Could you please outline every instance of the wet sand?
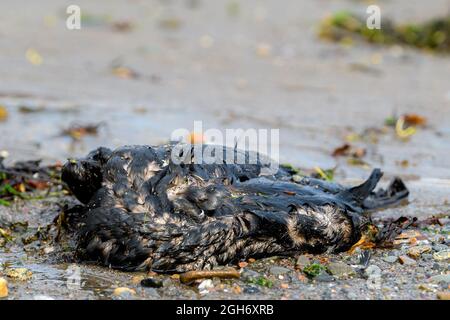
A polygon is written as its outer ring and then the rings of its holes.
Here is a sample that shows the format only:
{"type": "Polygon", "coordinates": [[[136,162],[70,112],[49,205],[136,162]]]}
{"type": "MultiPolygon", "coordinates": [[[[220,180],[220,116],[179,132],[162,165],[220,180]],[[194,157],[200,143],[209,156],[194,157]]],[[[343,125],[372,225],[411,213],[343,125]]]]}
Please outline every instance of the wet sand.
{"type": "MultiPolygon", "coordinates": [[[[157,144],[168,140],[172,131],[179,128],[192,129],[194,120],[202,120],[205,128],[280,128],[280,160],[307,169],[317,166],[328,169],[337,166],[336,177],[340,182],[359,180],[367,176],[371,167],[381,167],[386,174],[386,180],[396,174],[405,179],[411,191],[411,205],[382,212],[380,216],[414,215],[422,218],[432,215],[449,214],[450,160],[450,58],[407,48],[374,46],[356,41],[350,47],[317,39],[316,28],[321,19],[338,10],[347,9],[364,14],[367,3],[354,1],[293,1],[281,4],[273,1],[210,2],[206,1],[78,1],[85,18],[81,30],[70,31],[65,28],[65,9],[72,1],[45,0],[37,2],[17,1],[1,7],[3,17],[0,23],[1,77],[0,102],[9,112],[8,120],[0,123],[0,149],[9,151],[8,161],[41,158],[49,163],[84,154],[99,145],[115,147],[125,144],[157,144]],[[368,166],[349,165],[345,159],[331,157],[332,150],[344,143],[346,136],[372,128],[382,128],[387,116],[416,113],[428,118],[428,126],[421,129],[407,141],[398,140],[393,131],[377,135],[378,143],[354,142],[368,151],[364,159],[368,166]],[[87,137],[76,143],[59,133],[73,123],[100,123],[104,123],[97,136],[87,137]],[[34,65],[24,57],[30,47],[42,57],[42,64],[34,65]],[[133,25],[129,31],[113,30],[121,21],[133,25]],[[19,112],[23,106],[42,111],[33,113],[19,112]],[[123,67],[121,77],[117,73],[117,66],[123,67]],[[408,159],[408,166],[398,164],[408,159]]],[[[39,264],[41,257],[33,255],[23,259],[23,251],[15,253],[0,253],[0,262],[23,263],[39,275],[30,283],[18,286],[11,298],[32,298],[46,280],[46,291],[55,293],[54,297],[67,298],[63,279],[67,265],[39,264]]],[[[399,22],[421,21],[450,12],[449,0],[435,0],[431,4],[420,0],[404,1],[381,1],[382,14],[399,22]]],[[[82,266],[85,273],[106,280],[106,297],[110,296],[110,288],[129,280],[131,276],[107,270],[82,266]]],[[[72,293],[74,298],[100,298],[93,289],[80,293],[72,293]]],[[[34,204],[37,212],[53,212],[43,204],[34,204]]],[[[10,209],[0,208],[1,216],[11,216],[10,209]]],[[[408,298],[407,287],[398,296],[408,298]]],[[[271,296],[265,292],[253,298],[271,296]]],[[[26,212],[22,204],[16,210],[26,212]]],[[[180,295],[190,295],[181,289],[180,295]]]]}

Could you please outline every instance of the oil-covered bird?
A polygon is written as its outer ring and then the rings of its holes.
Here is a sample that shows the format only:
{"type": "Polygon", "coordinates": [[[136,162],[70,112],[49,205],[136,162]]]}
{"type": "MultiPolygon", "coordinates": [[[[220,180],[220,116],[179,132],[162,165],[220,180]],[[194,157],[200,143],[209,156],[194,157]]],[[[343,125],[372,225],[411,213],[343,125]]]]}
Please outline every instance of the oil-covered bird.
{"type": "Polygon", "coordinates": [[[77,255],[80,259],[123,270],[150,270],[167,273],[206,269],[251,258],[258,258],[276,255],[295,255],[302,253],[342,252],[349,249],[361,238],[361,234],[370,222],[370,216],[365,212],[398,203],[408,197],[408,191],[400,179],[395,178],[387,189],[374,190],[382,175],[381,170],[375,169],[367,180],[359,186],[348,188],[335,183],[307,177],[294,181],[292,174],[285,168],[281,167],[274,173],[267,170],[268,164],[257,154],[221,147],[222,155],[212,164],[200,163],[195,159],[194,152],[186,152],[186,148],[175,149],[175,143],[161,146],[124,146],[113,151],[106,148],[100,148],[91,152],[85,158],[68,161],[63,167],[62,179],[83,205],[78,207],[71,213],[76,217],[77,255]],[[173,161],[174,150],[182,161],[173,161]],[[247,161],[256,155],[256,162],[247,161]]]}

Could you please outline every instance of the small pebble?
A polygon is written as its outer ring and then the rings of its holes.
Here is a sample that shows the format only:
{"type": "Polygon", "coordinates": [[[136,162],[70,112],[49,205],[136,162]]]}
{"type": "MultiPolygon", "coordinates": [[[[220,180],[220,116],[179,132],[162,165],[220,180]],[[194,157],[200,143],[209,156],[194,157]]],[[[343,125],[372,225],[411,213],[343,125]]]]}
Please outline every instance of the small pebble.
{"type": "Polygon", "coordinates": [[[442,283],[440,282],[446,283],[450,283],[450,274],[443,274],[441,275],[436,275],[431,277],[430,280],[431,282],[438,283],[442,283]]]}
{"type": "Polygon", "coordinates": [[[437,252],[433,254],[433,258],[438,261],[450,260],[450,250],[445,250],[443,251],[437,252]]]}
{"type": "Polygon", "coordinates": [[[49,247],[45,247],[43,251],[44,251],[45,254],[49,254],[54,252],[55,250],[55,248],[51,246],[49,247]]]}
{"type": "Polygon", "coordinates": [[[308,256],[304,255],[300,255],[297,260],[296,262],[296,266],[300,269],[304,269],[306,266],[310,264],[310,258],[308,256]]]}
{"type": "Polygon", "coordinates": [[[407,254],[411,257],[415,259],[417,259],[424,253],[430,252],[432,251],[432,247],[428,245],[423,245],[419,246],[415,246],[408,249],[407,254]]]}
{"type": "Polygon", "coordinates": [[[143,279],[144,279],[146,278],[142,275],[137,275],[139,276],[133,276],[131,280],[131,282],[135,285],[140,284],[143,279]]]}
{"type": "Polygon", "coordinates": [[[260,290],[255,286],[249,286],[244,288],[243,292],[249,294],[255,294],[260,292],[260,290]]]}
{"type": "Polygon", "coordinates": [[[30,280],[32,277],[32,272],[25,268],[9,268],[11,269],[7,269],[5,273],[7,277],[11,278],[15,280],[24,281],[30,280]]]}
{"type": "Polygon", "coordinates": [[[444,292],[438,292],[437,294],[437,298],[441,300],[450,300],[450,292],[448,291],[444,292]]]}
{"type": "Polygon", "coordinates": [[[344,263],[340,262],[333,262],[328,265],[328,269],[332,275],[334,275],[340,277],[350,276],[355,274],[355,273],[354,269],[350,266],[344,263]]]}
{"type": "Polygon", "coordinates": [[[32,298],[35,300],[42,300],[40,301],[46,300],[48,301],[55,300],[55,299],[49,296],[43,295],[37,295],[32,298]]]}
{"type": "Polygon", "coordinates": [[[270,44],[265,43],[261,43],[257,45],[256,50],[256,54],[261,57],[268,57],[271,55],[272,47],[270,44]]]}
{"type": "Polygon", "coordinates": [[[0,278],[0,298],[4,298],[8,296],[8,283],[6,279],[2,278],[0,278]]]}
{"type": "Polygon", "coordinates": [[[325,271],[321,271],[315,278],[314,276],[314,280],[320,282],[332,282],[336,279],[334,277],[330,275],[326,272],[325,271]]]}
{"type": "Polygon", "coordinates": [[[443,244],[436,244],[433,246],[433,250],[437,252],[444,251],[449,249],[447,245],[443,244]]]}
{"type": "Polygon", "coordinates": [[[420,284],[418,287],[418,289],[428,292],[432,292],[434,290],[428,286],[424,284],[420,284]]]}
{"type": "Polygon", "coordinates": [[[215,287],[214,286],[212,279],[206,279],[201,282],[198,287],[200,294],[205,294],[209,293],[209,290],[215,287]]]}
{"type": "Polygon", "coordinates": [[[437,263],[435,263],[432,265],[432,269],[435,270],[440,270],[441,268],[441,266],[437,263]]]}
{"type": "Polygon", "coordinates": [[[289,284],[287,283],[283,283],[279,286],[283,289],[288,289],[289,288],[289,284]]]}
{"type": "Polygon", "coordinates": [[[276,266],[274,266],[270,268],[270,273],[276,276],[283,275],[284,275],[290,272],[291,270],[287,268],[276,266]]]}
{"type": "Polygon", "coordinates": [[[386,262],[391,263],[395,263],[398,259],[398,257],[394,256],[385,256],[387,257],[383,257],[383,260],[386,262]]]}
{"type": "Polygon", "coordinates": [[[242,271],[241,275],[241,279],[245,281],[251,281],[260,277],[260,274],[257,272],[253,270],[246,268],[242,271]]]}
{"type": "Polygon", "coordinates": [[[162,281],[151,278],[145,278],[147,279],[142,279],[140,283],[142,285],[140,286],[151,288],[159,288],[163,287],[163,283],[162,281]]]}
{"type": "Polygon", "coordinates": [[[367,276],[372,277],[380,277],[381,275],[381,269],[376,265],[370,265],[370,266],[366,268],[365,272],[367,276]]]}
{"type": "Polygon", "coordinates": [[[347,295],[348,299],[353,300],[358,299],[359,297],[355,292],[350,291],[347,295]]]}
{"type": "Polygon", "coordinates": [[[433,259],[433,255],[428,253],[424,253],[423,255],[422,253],[422,259],[426,260],[424,261],[429,261],[433,259]]]}
{"type": "Polygon", "coordinates": [[[136,291],[133,289],[132,289],[125,287],[119,287],[115,289],[113,293],[116,296],[136,295],[136,291]]]}
{"type": "Polygon", "coordinates": [[[399,262],[404,265],[415,265],[416,263],[416,261],[412,259],[405,255],[401,255],[400,257],[399,255],[399,262]]]}

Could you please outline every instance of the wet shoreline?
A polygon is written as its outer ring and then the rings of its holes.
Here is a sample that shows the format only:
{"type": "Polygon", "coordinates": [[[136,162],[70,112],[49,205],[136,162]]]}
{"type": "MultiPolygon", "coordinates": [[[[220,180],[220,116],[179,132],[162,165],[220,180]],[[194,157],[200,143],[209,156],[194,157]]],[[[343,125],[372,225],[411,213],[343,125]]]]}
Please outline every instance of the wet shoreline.
{"type": "MultiPolygon", "coordinates": [[[[420,221],[435,216],[444,218],[442,225],[412,229],[420,232],[395,249],[374,250],[369,269],[359,271],[357,254],[308,256],[306,260],[328,266],[339,262],[341,270],[353,270],[355,274],[348,278],[327,272],[318,279],[310,279],[296,265],[297,259],[267,259],[250,263],[244,269],[239,280],[212,280],[199,289],[201,282],[191,286],[182,285],[177,278],[155,276],[163,282],[163,288],[143,288],[138,278],[150,275],[124,273],[90,265],[77,265],[50,259],[51,244],[39,241],[24,247],[20,233],[11,251],[0,248],[0,277],[6,277],[9,283],[9,299],[53,298],[58,299],[230,299],[437,299],[440,292],[448,292],[448,261],[434,258],[449,249],[450,181],[450,89],[449,85],[450,61],[448,57],[399,46],[379,46],[356,41],[350,46],[321,41],[317,34],[318,25],[325,17],[343,9],[364,15],[366,4],[353,1],[294,1],[283,4],[253,0],[231,5],[226,1],[213,4],[206,1],[140,1],[107,5],[100,2],[78,0],[79,4],[89,19],[78,33],[64,28],[66,2],[48,0],[32,3],[22,0],[4,6],[0,32],[2,87],[0,91],[0,104],[9,114],[0,124],[0,150],[9,152],[5,163],[40,158],[46,165],[82,155],[99,146],[116,147],[126,144],[159,144],[167,142],[175,128],[192,128],[195,120],[202,120],[205,128],[245,128],[280,129],[280,161],[300,168],[306,173],[315,173],[314,168],[334,169],[334,181],[350,184],[366,178],[372,168],[379,167],[385,172],[384,183],[397,174],[404,179],[411,192],[409,205],[376,213],[375,218],[419,217],[420,221]],[[385,125],[388,118],[414,114],[426,118],[426,126],[417,126],[417,132],[407,139],[400,139],[394,127],[385,125]],[[61,133],[75,125],[96,125],[103,122],[97,133],[77,139],[61,133]],[[7,266],[28,268],[34,274],[29,281],[17,281],[4,275],[7,266]],[[432,247],[407,265],[398,262],[412,247],[432,247]],[[79,268],[82,284],[73,290],[66,285],[72,267],[79,268]],[[363,155],[355,157],[351,154],[333,156],[334,151],[346,144],[363,155]],[[113,294],[117,287],[131,288],[136,293],[113,294]],[[29,58],[30,51],[42,59],[41,63],[29,58]],[[370,278],[382,286],[371,287],[370,278]]],[[[10,207],[0,206],[0,224],[28,221],[30,233],[51,223],[61,210],[57,203],[73,203],[73,198],[63,196],[30,201],[17,200],[10,207]]],[[[383,14],[400,23],[421,22],[439,16],[448,9],[448,0],[437,0],[430,3],[413,0],[406,5],[398,0],[380,3],[383,14]]]]}

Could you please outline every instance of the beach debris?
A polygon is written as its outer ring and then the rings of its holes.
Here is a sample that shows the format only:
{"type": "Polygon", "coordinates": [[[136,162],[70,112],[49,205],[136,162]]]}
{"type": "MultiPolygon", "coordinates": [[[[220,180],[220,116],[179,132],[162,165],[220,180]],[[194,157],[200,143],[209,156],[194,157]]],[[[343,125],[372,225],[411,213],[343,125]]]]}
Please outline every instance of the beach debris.
{"type": "Polygon", "coordinates": [[[236,284],[233,284],[232,291],[235,294],[242,294],[243,290],[242,287],[236,284]]]}
{"type": "Polygon", "coordinates": [[[273,286],[273,281],[263,276],[259,276],[259,277],[251,279],[250,278],[247,282],[251,284],[255,284],[262,287],[272,288],[273,286]]]}
{"type": "MultiPolygon", "coordinates": [[[[363,250],[375,248],[376,245],[375,240],[376,231],[374,231],[371,229],[367,232],[361,236],[360,240],[351,247],[348,251],[349,254],[353,254],[356,250],[357,249],[361,249],[363,250]]],[[[373,227],[372,225],[371,228],[373,227]]]]}
{"type": "Polygon", "coordinates": [[[411,126],[419,126],[423,127],[426,126],[427,122],[427,119],[423,116],[413,113],[409,114],[404,114],[403,117],[406,125],[411,126]]]}
{"type": "Polygon", "coordinates": [[[404,126],[411,127],[422,127],[422,128],[427,126],[427,118],[421,115],[414,113],[406,113],[399,117],[392,115],[390,116],[385,119],[385,126],[395,128],[398,123],[399,118],[400,119],[404,122],[400,123],[404,126]]]}
{"type": "Polygon", "coordinates": [[[361,159],[366,155],[366,149],[364,148],[359,147],[355,147],[348,143],[346,143],[341,146],[337,147],[332,153],[333,158],[334,157],[339,157],[343,156],[347,157],[347,163],[351,165],[354,165],[367,166],[367,163],[361,159]]]}
{"type": "Polygon", "coordinates": [[[406,126],[405,128],[405,119],[404,117],[400,117],[396,122],[395,129],[396,134],[399,138],[403,139],[407,139],[413,135],[417,132],[417,129],[413,126],[406,126]]]}
{"type": "Polygon", "coordinates": [[[32,107],[30,106],[25,105],[21,105],[18,107],[18,111],[21,113],[26,114],[34,113],[38,113],[46,111],[46,108],[43,106],[32,107]]]}
{"type": "Polygon", "coordinates": [[[388,248],[394,247],[394,245],[398,244],[397,239],[402,232],[413,224],[418,219],[416,218],[401,217],[396,220],[392,221],[386,221],[384,226],[380,229],[373,225],[368,225],[366,230],[362,234],[360,240],[351,247],[348,251],[348,253],[352,254],[358,249],[388,248]]]}
{"type": "Polygon", "coordinates": [[[334,149],[333,153],[332,151],[332,156],[334,157],[341,156],[345,156],[349,155],[349,152],[351,148],[351,145],[347,143],[345,143],[345,144],[334,149]]]}
{"type": "Polygon", "coordinates": [[[409,160],[405,159],[404,159],[400,161],[396,161],[396,165],[400,166],[404,168],[408,167],[410,164],[409,160]]]}
{"type": "Polygon", "coordinates": [[[73,124],[68,128],[63,130],[61,134],[64,136],[68,136],[75,140],[81,140],[83,137],[88,136],[94,136],[98,135],[99,129],[102,125],[105,125],[102,123],[99,123],[95,124],[83,124],[85,125],[77,124],[73,124]]]}
{"type": "Polygon", "coordinates": [[[288,163],[284,163],[280,165],[281,168],[297,178],[302,178],[300,175],[301,171],[299,168],[294,166],[294,165],[288,163]]]}
{"type": "Polygon", "coordinates": [[[22,281],[27,281],[31,279],[33,274],[32,273],[32,272],[25,268],[7,268],[5,271],[5,275],[10,278],[15,280],[22,281]]]}
{"type": "MultiPolygon", "coordinates": [[[[13,237],[10,230],[9,230],[5,228],[0,228],[0,247],[2,247],[8,242],[13,241],[13,237]]],[[[1,203],[2,199],[0,199],[0,205],[6,205],[1,203]]]]}
{"type": "Polygon", "coordinates": [[[191,283],[196,280],[200,279],[209,278],[220,278],[224,279],[231,278],[236,278],[236,279],[240,277],[240,272],[233,268],[226,268],[228,269],[211,270],[207,270],[191,271],[180,274],[180,282],[186,284],[191,283]]]}
{"type": "Polygon", "coordinates": [[[424,227],[432,225],[444,226],[446,218],[434,216],[430,216],[432,217],[429,217],[419,221],[417,221],[415,225],[418,227],[424,227]]]}
{"type": "Polygon", "coordinates": [[[334,180],[334,173],[336,168],[328,169],[323,169],[317,166],[315,167],[314,168],[315,172],[311,175],[313,178],[318,178],[326,181],[330,181],[330,182],[334,180]]]}
{"type": "Polygon", "coordinates": [[[127,287],[119,287],[115,289],[114,289],[113,293],[114,295],[119,297],[121,296],[132,295],[136,295],[136,291],[127,287]]]}
{"type": "Polygon", "coordinates": [[[203,280],[198,286],[199,293],[203,295],[209,293],[211,289],[215,288],[214,287],[214,284],[212,280],[210,279],[205,279],[207,280],[203,280]]]}
{"type": "Polygon", "coordinates": [[[42,64],[43,62],[43,58],[39,52],[36,49],[32,48],[28,48],[25,54],[25,56],[28,62],[33,65],[38,66],[42,64]]]}
{"type": "Polygon", "coordinates": [[[146,279],[147,278],[143,275],[136,275],[131,278],[131,283],[135,285],[140,284],[142,280],[146,279]]]}
{"type": "Polygon", "coordinates": [[[180,274],[174,274],[169,277],[174,280],[179,280],[180,278],[180,274]]]}
{"type": "Polygon", "coordinates": [[[3,121],[4,121],[8,118],[9,114],[5,106],[0,105],[0,122],[3,121]]]}
{"type": "Polygon", "coordinates": [[[397,121],[397,117],[395,116],[390,116],[386,118],[384,122],[385,126],[391,127],[395,127],[397,121]]]}
{"type": "Polygon", "coordinates": [[[366,149],[362,148],[358,148],[354,147],[347,143],[335,149],[332,153],[333,157],[345,156],[350,156],[354,158],[361,158],[365,156],[366,154],[366,149]]]}
{"type": "Polygon", "coordinates": [[[409,248],[407,252],[408,256],[413,257],[411,258],[418,259],[424,253],[431,252],[432,248],[430,245],[423,245],[419,246],[416,246],[409,248]]]}
{"type": "Polygon", "coordinates": [[[389,127],[369,127],[367,128],[366,128],[360,132],[350,132],[346,135],[345,140],[347,143],[364,142],[364,143],[377,144],[379,141],[381,136],[386,134],[389,133],[389,127]]]}
{"type": "Polygon", "coordinates": [[[161,19],[158,24],[161,29],[168,30],[173,30],[171,31],[177,30],[181,28],[183,23],[182,22],[179,18],[175,17],[167,17],[162,19],[161,19]]]}
{"type": "Polygon", "coordinates": [[[434,290],[429,286],[425,284],[420,284],[419,286],[418,284],[418,289],[426,292],[433,292],[434,290]]]}
{"type": "Polygon", "coordinates": [[[6,279],[0,277],[0,298],[4,298],[8,296],[9,292],[8,291],[8,283],[6,279]]]}
{"type": "Polygon", "coordinates": [[[0,205],[9,206],[15,198],[20,198],[26,200],[30,199],[32,197],[27,193],[30,192],[40,190],[47,190],[49,195],[50,195],[49,191],[52,186],[57,186],[61,184],[59,176],[60,176],[61,165],[59,163],[49,166],[40,166],[40,160],[34,160],[18,162],[11,166],[7,167],[3,164],[3,158],[0,156],[0,205]]]}
{"type": "Polygon", "coordinates": [[[112,74],[119,78],[124,79],[136,79],[140,77],[140,74],[136,71],[129,67],[120,65],[118,66],[113,66],[112,69],[112,74]]]}
{"type": "Polygon", "coordinates": [[[111,23],[111,27],[114,31],[121,32],[129,32],[133,30],[134,26],[132,22],[128,21],[115,21],[111,23]]]}
{"type": "Polygon", "coordinates": [[[450,53],[450,16],[445,16],[441,18],[435,18],[420,24],[409,24],[397,25],[392,21],[387,19],[383,19],[383,28],[379,29],[368,29],[365,17],[360,17],[347,11],[340,11],[328,17],[321,22],[318,34],[320,38],[327,40],[335,41],[344,44],[353,44],[355,38],[363,39],[371,43],[390,45],[405,45],[437,52],[450,53]]]}
{"type": "Polygon", "coordinates": [[[322,271],[326,271],[326,267],[318,263],[312,263],[307,266],[302,270],[309,278],[313,278],[319,275],[322,271]]]}
{"type": "Polygon", "coordinates": [[[376,231],[375,236],[375,243],[378,248],[391,248],[399,244],[405,242],[400,242],[397,240],[406,240],[409,244],[409,240],[415,236],[422,237],[419,239],[423,239],[423,235],[422,235],[415,230],[405,230],[412,226],[417,220],[416,216],[412,218],[403,216],[393,221],[386,221],[386,224],[379,230],[375,228],[376,231]]]}
{"type": "Polygon", "coordinates": [[[259,43],[256,47],[256,52],[257,56],[264,58],[266,58],[270,56],[272,51],[272,47],[270,44],[266,43],[259,43]]]}
{"type": "Polygon", "coordinates": [[[425,240],[426,238],[422,233],[416,230],[405,230],[398,234],[392,242],[393,246],[397,246],[403,244],[409,244],[413,243],[413,244],[417,243],[417,240],[425,240]]]}
{"type": "Polygon", "coordinates": [[[450,291],[446,291],[444,292],[438,292],[437,294],[437,298],[440,300],[450,300],[450,291]]]}

